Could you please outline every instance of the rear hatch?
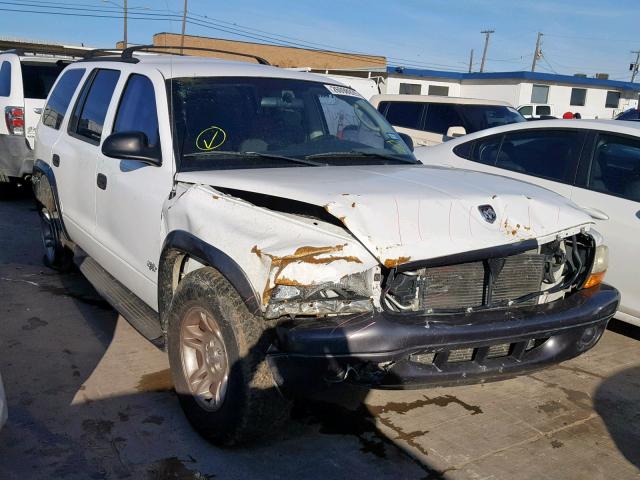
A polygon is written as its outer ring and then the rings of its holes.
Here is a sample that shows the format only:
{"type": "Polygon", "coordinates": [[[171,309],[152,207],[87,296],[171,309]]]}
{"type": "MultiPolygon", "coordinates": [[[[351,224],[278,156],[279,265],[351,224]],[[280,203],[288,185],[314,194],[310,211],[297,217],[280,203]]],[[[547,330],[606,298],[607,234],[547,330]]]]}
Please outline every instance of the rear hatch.
{"type": "Polygon", "coordinates": [[[40,61],[23,59],[21,63],[23,89],[24,95],[24,114],[25,136],[30,147],[33,149],[36,129],[38,123],[48,95],[59,74],[69,62],[40,61]]]}

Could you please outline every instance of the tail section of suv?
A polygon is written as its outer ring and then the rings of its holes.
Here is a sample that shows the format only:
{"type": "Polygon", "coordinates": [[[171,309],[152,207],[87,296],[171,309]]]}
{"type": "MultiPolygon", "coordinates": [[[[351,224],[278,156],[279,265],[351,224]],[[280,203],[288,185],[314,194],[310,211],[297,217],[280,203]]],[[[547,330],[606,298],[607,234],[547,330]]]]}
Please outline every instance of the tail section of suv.
{"type": "Polygon", "coordinates": [[[403,388],[475,381],[514,375],[576,356],[595,345],[619,303],[616,290],[599,284],[606,269],[606,248],[585,214],[567,200],[543,189],[501,177],[421,166],[391,125],[356,91],[327,78],[263,65],[167,55],[135,56],[129,48],[122,55],[77,62],[66,69],[52,91],[37,133],[34,187],[41,211],[44,243],[50,265],[61,268],[71,257],[103,296],[147,338],[168,351],[175,389],[188,419],[201,434],[220,444],[233,444],[269,432],[287,415],[288,393],[304,384],[347,381],[380,388],[403,388]]]}
{"type": "Polygon", "coordinates": [[[52,56],[36,56],[10,52],[0,53],[0,112],[3,117],[0,121],[0,180],[18,179],[31,174],[33,168],[34,156],[33,152],[36,128],[46,99],[59,74],[69,62],[52,56]]]}

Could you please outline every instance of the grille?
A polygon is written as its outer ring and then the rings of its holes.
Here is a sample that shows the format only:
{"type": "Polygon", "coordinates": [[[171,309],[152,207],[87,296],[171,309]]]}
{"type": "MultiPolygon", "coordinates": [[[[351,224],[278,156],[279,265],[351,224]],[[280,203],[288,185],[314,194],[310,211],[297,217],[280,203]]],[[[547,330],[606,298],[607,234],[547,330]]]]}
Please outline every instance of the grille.
{"type": "MultiPolygon", "coordinates": [[[[419,273],[420,291],[419,300],[421,309],[463,309],[485,305],[490,306],[506,300],[512,300],[528,294],[540,291],[543,277],[545,262],[545,256],[537,253],[525,253],[501,259],[496,263],[500,264],[503,260],[502,268],[492,270],[498,274],[490,275],[489,261],[473,262],[450,266],[428,268],[423,270],[419,273]],[[493,285],[488,284],[493,276],[493,285]]],[[[519,304],[523,305],[537,303],[537,296],[519,304]]]]}

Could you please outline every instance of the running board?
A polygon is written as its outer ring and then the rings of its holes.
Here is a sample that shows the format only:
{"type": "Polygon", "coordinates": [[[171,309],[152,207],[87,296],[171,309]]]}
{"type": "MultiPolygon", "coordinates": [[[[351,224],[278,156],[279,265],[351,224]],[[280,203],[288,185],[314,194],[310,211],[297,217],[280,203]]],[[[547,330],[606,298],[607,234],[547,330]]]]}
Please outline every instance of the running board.
{"type": "Polygon", "coordinates": [[[160,326],[158,313],[153,310],[90,257],[86,256],[81,257],[75,256],[74,259],[79,269],[103,298],[116,310],[142,335],[159,348],[164,349],[164,336],[160,326]]]}

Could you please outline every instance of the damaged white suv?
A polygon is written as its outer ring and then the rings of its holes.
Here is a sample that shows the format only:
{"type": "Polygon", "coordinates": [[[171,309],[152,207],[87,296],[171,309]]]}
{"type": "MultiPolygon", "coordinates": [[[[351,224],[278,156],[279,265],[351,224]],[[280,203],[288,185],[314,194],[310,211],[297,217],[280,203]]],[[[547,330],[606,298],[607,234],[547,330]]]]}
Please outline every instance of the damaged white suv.
{"type": "Polygon", "coordinates": [[[478,381],[517,374],[577,356],[596,344],[618,304],[618,291],[602,284],[608,253],[586,215],[569,201],[547,190],[499,176],[419,165],[402,137],[356,91],[322,77],[262,65],[169,55],[139,55],[128,49],[121,54],[81,61],[67,67],[52,92],[56,104],[47,106],[56,123],[38,125],[34,187],[40,208],[47,264],[64,269],[73,254],[81,270],[112,305],[147,338],[168,350],[175,387],[189,420],[200,433],[220,444],[237,443],[269,430],[287,414],[287,394],[302,384],[347,381],[380,388],[405,388],[478,381]],[[68,97],[56,94],[64,84],[68,97]]]}

